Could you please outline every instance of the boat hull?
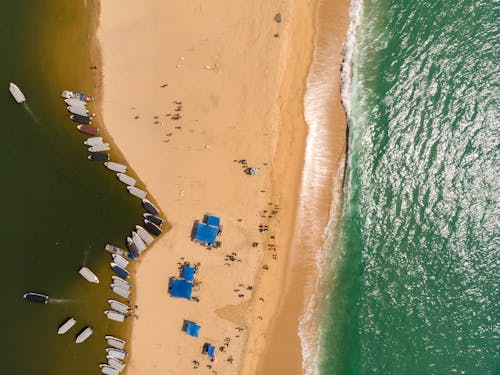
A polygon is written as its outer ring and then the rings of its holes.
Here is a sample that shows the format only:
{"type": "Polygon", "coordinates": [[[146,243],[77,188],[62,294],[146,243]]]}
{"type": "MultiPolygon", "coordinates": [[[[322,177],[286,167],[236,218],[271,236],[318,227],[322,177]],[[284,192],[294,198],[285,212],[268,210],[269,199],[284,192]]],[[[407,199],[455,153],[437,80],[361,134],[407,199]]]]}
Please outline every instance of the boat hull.
{"type": "Polygon", "coordinates": [[[99,283],[99,279],[98,278],[89,268],[85,267],[81,267],[79,271],[78,271],[80,275],[84,277],[87,281],[94,283],[99,283]]]}
{"type": "Polygon", "coordinates": [[[18,86],[13,83],[10,83],[9,88],[9,90],[12,96],[13,96],[17,103],[22,103],[26,101],[24,94],[21,91],[18,86]]]}
{"type": "Polygon", "coordinates": [[[149,234],[144,228],[138,225],[136,225],[136,231],[140,238],[148,245],[150,244],[154,241],[154,237],[149,234]]]}
{"type": "Polygon", "coordinates": [[[58,330],[58,334],[63,334],[65,333],[76,324],[76,320],[72,317],[71,317],[63,323],[59,328],[58,330]]]}
{"type": "Polygon", "coordinates": [[[129,273],[123,268],[117,265],[116,263],[112,262],[110,264],[114,272],[121,278],[125,280],[126,279],[129,277],[129,273]]]}
{"type": "Polygon", "coordinates": [[[70,115],[70,119],[74,121],[75,122],[85,124],[90,124],[92,123],[92,119],[90,118],[91,117],[74,114],[72,115],[70,115]]]}
{"type": "Polygon", "coordinates": [[[24,298],[28,301],[37,303],[42,304],[46,304],[48,300],[48,296],[41,294],[33,292],[29,292],[24,295],[24,298]]]}
{"type": "Polygon", "coordinates": [[[143,199],[143,201],[142,201],[144,209],[149,213],[153,215],[157,215],[159,214],[159,210],[148,200],[147,199],[143,199]]]}
{"type": "Polygon", "coordinates": [[[149,213],[144,213],[143,215],[145,219],[149,220],[150,221],[156,225],[159,226],[163,225],[164,221],[164,220],[159,217],[149,213]]]}
{"type": "Polygon", "coordinates": [[[159,236],[162,232],[162,230],[157,226],[153,223],[148,220],[146,220],[145,218],[144,223],[149,232],[156,236],[159,236]]]}
{"type": "Polygon", "coordinates": [[[93,333],[93,329],[91,327],[87,327],[79,334],[78,334],[75,340],[75,343],[81,343],[88,339],[92,334],[93,333]]]}
{"type": "Polygon", "coordinates": [[[106,163],[105,164],[106,168],[107,168],[113,171],[121,173],[126,173],[127,167],[126,165],[121,164],[114,162],[108,162],[106,163]]]}
{"type": "Polygon", "coordinates": [[[127,190],[128,190],[130,194],[140,199],[144,199],[147,195],[148,194],[144,191],[135,187],[136,186],[127,186],[127,190]]]}
{"type": "Polygon", "coordinates": [[[124,321],[126,317],[125,315],[119,312],[112,310],[107,310],[103,313],[107,316],[108,319],[119,322],[124,322],[124,321]]]}
{"type": "Polygon", "coordinates": [[[99,153],[94,153],[88,156],[88,158],[89,160],[94,161],[109,161],[110,159],[110,155],[106,153],[107,154],[99,153]]]}
{"type": "Polygon", "coordinates": [[[83,133],[88,135],[97,136],[99,133],[99,129],[90,125],[78,125],[77,128],[79,131],[83,133]]]}

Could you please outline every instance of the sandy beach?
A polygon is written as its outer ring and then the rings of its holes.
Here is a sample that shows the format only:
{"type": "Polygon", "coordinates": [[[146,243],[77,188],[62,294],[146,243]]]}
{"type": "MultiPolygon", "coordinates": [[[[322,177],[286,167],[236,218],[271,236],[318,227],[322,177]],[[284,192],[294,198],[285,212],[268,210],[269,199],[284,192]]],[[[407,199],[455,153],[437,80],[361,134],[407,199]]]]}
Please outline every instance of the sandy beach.
{"type": "MultiPolygon", "coordinates": [[[[111,0],[101,2],[100,23],[97,34],[103,63],[96,68],[103,74],[101,106],[104,125],[140,181],[139,186],[147,190],[172,226],[141,258],[133,278],[138,318],[133,325],[128,374],[190,374],[202,370],[206,373],[229,374],[281,373],[286,357],[288,374],[302,373],[300,344],[294,328],[304,308],[304,288],[296,288],[290,294],[290,275],[294,268],[289,256],[292,243],[301,244],[294,235],[297,204],[299,198],[307,127],[303,114],[303,100],[308,69],[312,59],[315,22],[315,1],[238,1],[218,0],[209,4],[201,0],[141,3],[111,0]],[[179,263],[201,263],[196,278],[199,284],[194,293],[199,302],[169,297],[167,290],[169,277],[178,276],[179,263]],[[212,212],[222,220],[221,247],[210,250],[190,240],[193,222],[212,212]],[[201,324],[200,336],[194,339],[180,330],[185,319],[201,324]],[[200,353],[205,342],[217,347],[215,363],[200,353]],[[259,168],[257,176],[246,175],[246,167],[259,168]],[[281,334],[285,322],[292,331],[285,338],[281,334]],[[199,361],[199,369],[194,369],[193,361],[199,361]],[[293,336],[286,346],[281,341],[293,336]],[[291,301],[289,310],[282,308],[291,301]]],[[[345,123],[342,107],[334,109],[340,136],[336,139],[339,156],[345,153],[345,123]]],[[[332,192],[322,191],[324,201],[321,222],[327,224],[332,192]]],[[[332,164],[332,168],[343,168],[340,156],[332,164]]],[[[319,235],[317,241],[306,246],[316,250],[322,239],[319,235]]],[[[304,281],[302,273],[293,279],[299,285],[304,281]]],[[[313,268],[305,276],[315,279],[313,268]]],[[[343,14],[346,20],[348,4],[344,4],[343,14]]]]}

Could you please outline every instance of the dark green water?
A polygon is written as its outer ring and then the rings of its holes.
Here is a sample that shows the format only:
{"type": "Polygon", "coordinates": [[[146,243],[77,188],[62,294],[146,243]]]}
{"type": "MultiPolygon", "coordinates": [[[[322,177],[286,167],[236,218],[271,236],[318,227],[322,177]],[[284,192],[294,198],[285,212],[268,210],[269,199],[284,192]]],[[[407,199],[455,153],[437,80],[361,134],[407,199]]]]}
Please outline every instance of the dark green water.
{"type": "Polygon", "coordinates": [[[328,314],[323,323],[319,356],[319,373],[326,374],[500,374],[499,353],[500,319],[499,308],[500,242],[499,219],[500,166],[499,147],[499,21],[500,7],[496,1],[408,0],[364,0],[355,42],[349,114],[349,154],[342,222],[335,251],[336,255],[332,292],[329,297],[328,314]]]}
{"type": "Polygon", "coordinates": [[[121,324],[107,320],[103,313],[107,306],[106,300],[115,297],[109,288],[112,273],[109,267],[110,255],[103,250],[105,243],[115,243],[122,247],[126,235],[142,218],[140,205],[102,164],[88,161],[86,148],[82,143],[86,137],[77,131],[73,122],[69,119],[59,91],[72,88],[96,96],[94,71],[88,70],[91,65],[89,43],[92,14],[91,3],[55,0],[49,2],[23,0],[4,2],[0,13],[0,46],[2,53],[0,64],[0,105],[3,141],[0,153],[0,198],[2,210],[0,217],[0,235],[3,258],[0,279],[2,306],[0,360],[1,374],[90,374],[99,372],[98,364],[105,361],[105,334],[126,335],[130,328],[129,323],[121,324]],[[51,296],[50,304],[39,305],[26,302],[22,295],[28,291],[37,291],[51,296]],[[16,83],[26,95],[28,105],[17,105],[8,90],[9,81],[16,83]],[[83,264],[89,266],[100,278],[101,284],[90,284],[76,273],[83,264]],[[74,316],[78,323],[64,336],[57,336],[57,327],[69,316],[74,316]],[[74,343],[74,336],[88,324],[96,331],[87,341],[78,345],[74,343]]]}

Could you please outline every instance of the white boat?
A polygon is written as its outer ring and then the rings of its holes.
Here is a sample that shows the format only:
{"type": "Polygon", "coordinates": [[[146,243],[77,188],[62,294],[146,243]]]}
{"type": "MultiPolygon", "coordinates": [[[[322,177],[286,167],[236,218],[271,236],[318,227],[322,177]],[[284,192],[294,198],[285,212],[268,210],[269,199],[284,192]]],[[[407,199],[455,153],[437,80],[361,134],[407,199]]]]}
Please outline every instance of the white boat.
{"type": "Polygon", "coordinates": [[[77,106],[68,106],[67,109],[70,113],[83,116],[88,116],[89,112],[85,107],[77,106]]]}
{"type": "Polygon", "coordinates": [[[108,310],[104,311],[104,313],[108,318],[108,319],[119,322],[123,322],[125,320],[126,316],[123,314],[119,312],[112,310],[108,310]]]}
{"type": "Polygon", "coordinates": [[[119,180],[129,186],[135,186],[135,185],[137,181],[133,178],[125,174],[121,173],[117,173],[117,176],[119,180]]]}
{"type": "Polygon", "coordinates": [[[112,299],[108,300],[108,302],[112,309],[121,313],[124,314],[128,313],[131,309],[132,308],[128,305],[112,299]]]}
{"type": "Polygon", "coordinates": [[[129,298],[130,294],[130,290],[128,290],[124,288],[119,285],[115,284],[111,284],[111,287],[114,293],[126,299],[129,298]]]}
{"type": "Polygon", "coordinates": [[[110,335],[106,335],[105,338],[108,344],[118,349],[124,349],[125,345],[126,345],[126,341],[122,339],[110,335]]]}
{"type": "Polygon", "coordinates": [[[136,231],[139,236],[147,245],[151,244],[154,240],[154,237],[149,234],[144,228],[138,225],[135,226],[136,230],[136,231]]]}
{"type": "Polygon", "coordinates": [[[88,148],[88,151],[91,152],[99,152],[108,151],[110,148],[108,143],[99,143],[101,144],[96,144],[88,148]]]}
{"type": "Polygon", "coordinates": [[[118,359],[123,360],[127,356],[128,352],[124,350],[113,348],[106,348],[106,353],[111,356],[118,359]]]}
{"type": "Polygon", "coordinates": [[[93,97],[80,93],[68,90],[64,90],[61,94],[61,97],[68,99],[76,99],[81,100],[87,102],[92,101],[95,99],[93,97]]]}
{"type": "Polygon", "coordinates": [[[119,375],[120,371],[113,367],[108,364],[100,364],[99,366],[101,370],[101,373],[107,375],[119,375]]]}
{"type": "Polygon", "coordinates": [[[86,108],[86,102],[78,99],[72,98],[68,98],[70,99],[65,99],[64,101],[68,106],[77,107],[81,107],[86,108]]]}
{"type": "Polygon", "coordinates": [[[89,268],[85,267],[81,267],[79,271],[78,271],[84,278],[90,282],[97,283],[99,283],[99,279],[98,278],[89,268]]]}
{"type": "Polygon", "coordinates": [[[109,169],[115,171],[115,172],[126,173],[127,167],[128,166],[119,163],[113,162],[109,161],[111,162],[105,162],[104,165],[109,169]]]}
{"type": "Polygon", "coordinates": [[[98,144],[102,144],[103,142],[103,138],[101,137],[91,137],[84,141],[83,143],[88,146],[93,146],[98,144]]]}
{"type": "Polygon", "coordinates": [[[129,290],[131,286],[131,283],[127,281],[124,280],[118,276],[112,276],[112,279],[113,283],[120,287],[121,287],[124,289],[129,290]]]}
{"type": "Polygon", "coordinates": [[[123,362],[116,358],[108,355],[106,358],[110,366],[116,369],[120,372],[125,368],[125,364],[123,362]]]}
{"type": "Polygon", "coordinates": [[[106,244],[104,249],[112,254],[117,254],[123,256],[121,257],[125,257],[129,255],[128,251],[122,249],[116,246],[110,244],[106,244]]]}
{"type": "Polygon", "coordinates": [[[134,230],[132,233],[132,239],[134,243],[139,251],[140,252],[144,251],[146,248],[147,247],[143,240],[140,237],[134,230]]]}
{"type": "Polygon", "coordinates": [[[117,254],[112,254],[113,261],[118,265],[123,268],[125,268],[127,267],[129,263],[126,259],[121,256],[117,254]]]}
{"type": "Polygon", "coordinates": [[[65,321],[59,328],[58,330],[58,334],[63,334],[65,333],[76,324],[76,320],[72,317],[71,317],[65,321]]]}
{"type": "Polygon", "coordinates": [[[12,95],[16,101],[18,103],[22,103],[26,101],[24,94],[21,91],[18,86],[13,83],[10,83],[9,88],[9,90],[12,95]]]}
{"type": "Polygon", "coordinates": [[[76,338],[75,342],[77,343],[81,343],[85,341],[93,332],[93,329],[90,327],[86,327],[76,338]]]}
{"type": "Polygon", "coordinates": [[[148,194],[144,191],[133,186],[127,186],[127,190],[128,190],[130,194],[140,199],[144,199],[147,195],[148,194]]]}

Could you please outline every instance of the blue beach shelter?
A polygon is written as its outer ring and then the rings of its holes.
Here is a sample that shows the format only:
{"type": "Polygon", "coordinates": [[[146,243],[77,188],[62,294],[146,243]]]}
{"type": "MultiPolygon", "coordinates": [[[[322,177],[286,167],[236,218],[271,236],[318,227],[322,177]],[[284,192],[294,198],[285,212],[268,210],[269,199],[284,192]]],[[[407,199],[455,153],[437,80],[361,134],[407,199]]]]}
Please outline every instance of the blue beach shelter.
{"type": "Polygon", "coordinates": [[[171,282],[170,289],[170,295],[173,297],[191,299],[192,289],[192,283],[185,280],[175,279],[174,278],[171,282]]]}
{"type": "Polygon", "coordinates": [[[197,223],[194,236],[194,240],[199,241],[197,242],[204,243],[210,245],[211,245],[215,244],[216,240],[219,230],[219,228],[202,223],[197,223]]]}
{"type": "Polygon", "coordinates": [[[207,349],[207,355],[211,357],[214,357],[215,351],[215,346],[211,345],[209,345],[207,349]]]}
{"type": "Polygon", "coordinates": [[[192,281],[194,280],[195,268],[190,266],[186,266],[183,268],[182,277],[183,279],[187,281],[192,281]]]}
{"type": "Polygon", "coordinates": [[[185,330],[186,334],[194,337],[198,337],[200,328],[201,328],[200,325],[197,324],[193,322],[187,322],[185,326],[185,330]]]}
{"type": "Polygon", "coordinates": [[[205,215],[204,219],[204,223],[208,225],[213,226],[219,228],[220,226],[220,218],[212,215],[205,215]]]}

